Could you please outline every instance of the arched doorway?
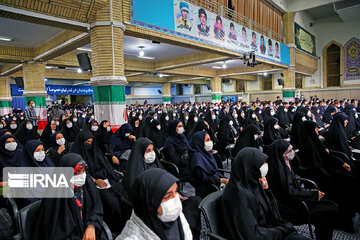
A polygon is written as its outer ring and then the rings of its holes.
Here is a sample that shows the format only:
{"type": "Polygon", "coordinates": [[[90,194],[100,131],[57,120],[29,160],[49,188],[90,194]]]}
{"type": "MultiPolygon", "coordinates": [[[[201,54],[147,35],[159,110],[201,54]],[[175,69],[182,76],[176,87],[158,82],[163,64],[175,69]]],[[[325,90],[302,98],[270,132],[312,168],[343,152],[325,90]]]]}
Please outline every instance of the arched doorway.
{"type": "Polygon", "coordinates": [[[343,61],[343,57],[342,55],[343,49],[342,45],[336,42],[332,42],[326,46],[325,45],[323,54],[324,58],[324,68],[323,72],[324,80],[324,87],[338,87],[342,86],[342,75],[343,71],[342,67],[343,61]]]}

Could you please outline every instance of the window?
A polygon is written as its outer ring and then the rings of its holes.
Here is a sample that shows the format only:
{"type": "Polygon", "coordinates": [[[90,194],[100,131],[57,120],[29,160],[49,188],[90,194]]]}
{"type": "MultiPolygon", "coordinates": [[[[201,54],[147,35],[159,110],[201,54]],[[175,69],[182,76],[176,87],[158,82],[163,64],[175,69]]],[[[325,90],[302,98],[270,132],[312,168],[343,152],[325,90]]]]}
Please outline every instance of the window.
{"type": "Polygon", "coordinates": [[[245,92],[245,81],[243,80],[236,80],[236,92],[245,92]]]}
{"type": "Polygon", "coordinates": [[[339,46],[333,43],[327,48],[326,53],[327,58],[326,59],[326,72],[324,73],[326,76],[327,82],[327,86],[329,87],[336,86],[340,86],[340,78],[341,74],[340,65],[340,57],[341,51],[339,46]]]}
{"type": "Polygon", "coordinates": [[[302,82],[303,78],[303,75],[298,73],[295,73],[295,87],[296,89],[300,89],[303,88],[302,84],[303,80],[302,82]]]}
{"type": "Polygon", "coordinates": [[[269,74],[267,76],[263,76],[263,90],[272,90],[272,83],[273,75],[269,74]]]}

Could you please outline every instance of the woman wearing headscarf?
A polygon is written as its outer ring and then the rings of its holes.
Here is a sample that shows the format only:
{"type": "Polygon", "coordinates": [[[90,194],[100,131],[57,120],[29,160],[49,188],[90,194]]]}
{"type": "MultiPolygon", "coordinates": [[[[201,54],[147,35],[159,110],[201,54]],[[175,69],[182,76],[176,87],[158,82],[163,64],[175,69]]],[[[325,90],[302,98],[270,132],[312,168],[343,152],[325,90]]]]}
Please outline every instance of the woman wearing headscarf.
{"type": "Polygon", "coordinates": [[[260,123],[254,110],[250,109],[248,109],[248,111],[246,113],[246,117],[244,125],[244,127],[248,126],[252,124],[258,126],[260,130],[261,129],[263,128],[261,123],[260,123]]]}
{"type": "Polygon", "coordinates": [[[185,127],[185,136],[188,137],[188,136],[194,127],[196,123],[197,123],[199,119],[197,114],[195,110],[196,109],[192,109],[192,111],[190,112],[188,121],[185,127]]]}
{"type": "Polygon", "coordinates": [[[223,192],[221,203],[223,218],[222,218],[225,236],[229,239],[284,239],[288,240],[293,239],[308,239],[296,233],[296,230],[290,222],[288,222],[281,217],[277,203],[267,183],[266,178],[267,170],[266,155],[254,148],[245,148],[239,152],[232,164],[232,172],[229,182],[223,192]]]}
{"type": "Polygon", "coordinates": [[[233,122],[233,125],[237,132],[239,133],[241,131],[240,126],[239,117],[237,113],[236,109],[233,108],[230,110],[228,115],[232,118],[233,122]]]}
{"type": "Polygon", "coordinates": [[[74,142],[76,137],[77,137],[80,132],[80,129],[76,128],[73,124],[72,120],[70,119],[66,119],[62,121],[64,122],[63,123],[62,132],[66,140],[70,143],[74,142]]]}
{"type": "Polygon", "coordinates": [[[72,114],[70,118],[74,126],[75,127],[80,130],[83,128],[84,122],[84,121],[79,120],[79,118],[76,114],[72,114]]]}
{"type": "Polygon", "coordinates": [[[269,145],[276,140],[282,139],[280,134],[278,130],[280,129],[280,126],[278,124],[278,119],[271,117],[265,122],[264,127],[264,134],[262,139],[265,145],[269,145]]]}
{"type": "Polygon", "coordinates": [[[138,175],[144,171],[151,168],[163,168],[155,152],[154,145],[152,141],[146,138],[140,138],[135,142],[130,155],[124,177],[124,186],[127,193],[130,193],[133,183],[138,175]]]}
{"type": "Polygon", "coordinates": [[[124,222],[119,222],[119,216],[123,216],[120,219],[124,220],[124,215],[123,206],[120,201],[123,196],[125,195],[123,187],[120,182],[120,176],[114,172],[114,170],[110,163],[102,153],[100,149],[96,145],[93,141],[96,141],[89,130],[84,130],[79,134],[71,147],[70,152],[80,154],[83,158],[88,166],[88,173],[93,179],[99,190],[104,209],[104,219],[105,221],[113,232],[120,232],[124,222]]]}
{"type": "Polygon", "coordinates": [[[348,116],[341,112],[335,114],[329,128],[328,144],[330,149],[342,152],[348,156],[350,160],[351,158],[351,151],[349,145],[347,141],[348,137],[347,138],[346,128],[348,121],[348,116]]]}
{"type": "Polygon", "coordinates": [[[189,161],[189,154],[192,150],[190,145],[187,139],[184,134],[184,127],[182,122],[178,120],[174,120],[169,123],[169,127],[168,132],[169,136],[166,140],[163,148],[163,152],[166,160],[172,162],[177,165],[179,169],[180,175],[181,180],[186,181],[190,180],[189,161]]]}
{"type": "Polygon", "coordinates": [[[142,135],[142,133],[141,122],[137,116],[135,116],[135,118],[134,116],[130,122],[130,124],[133,130],[134,135],[136,138],[137,139],[141,137],[142,135]]]}
{"type": "Polygon", "coordinates": [[[212,133],[216,133],[218,131],[217,116],[215,112],[213,111],[208,111],[205,115],[205,121],[209,124],[209,128],[214,132],[212,133]]]}
{"type": "Polygon", "coordinates": [[[263,122],[265,123],[269,118],[270,120],[270,118],[275,116],[275,112],[272,108],[268,106],[268,107],[265,108],[263,122]]]}
{"type": "Polygon", "coordinates": [[[0,137],[0,182],[3,182],[3,168],[6,167],[18,167],[22,166],[23,162],[22,161],[22,153],[23,149],[22,145],[17,142],[14,136],[9,134],[10,135],[4,135],[0,137]]]}
{"type": "Polygon", "coordinates": [[[240,133],[235,145],[233,152],[234,155],[236,156],[238,152],[244,148],[249,147],[259,148],[259,137],[261,132],[260,132],[259,128],[255,125],[250,125],[246,127],[245,127],[243,131],[241,132],[240,133]]]}
{"type": "Polygon", "coordinates": [[[17,131],[14,135],[15,138],[23,145],[24,145],[30,140],[39,139],[40,137],[40,136],[37,132],[37,131],[33,126],[32,122],[30,121],[24,121],[21,125],[17,131]]]}
{"type": "Polygon", "coordinates": [[[311,121],[306,121],[301,126],[300,145],[298,155],[302,165],[306,170],[306,177],[311,179],[317,183],[320,188],[327,192],[330,198],[336,201],[339,206],[339,215],[337,219],[337,227],[346,231],[353,231],[352,224],[352,218],[357,208],[359,200],[360,199],[351,193],[358,187],[358,181],[356,175],[355,167],[351,163],[347,163],[340,159],[329,154],[327,149],[322,144],[318,136],[318,129],[316,123],[311,121]]]}
{"type": "Polygon", "coordinates": [[[150,239],[155,240],[163,240],[170,239],[189,240],[193,239],[189,226],[182,212],[182,205],[179,193],[177,193],[177,183],[179,180],[172,175],[161,169],[149,169],[137,176],[131,189],[130,195],[130,199],[133,204],[134,208],[131,218],[127,222],[125,227],[120,235],[115,240],[131,239],[146,240],[150,239]]]}
{"type": "Polygon", "coordinates": [[[102,154],[108,153],[108,150],[110,142],[111,137],[113,134],[113,133],[111,129],[110,123],[108,120],[104,120],[100,123],[99,127],[98,132],[96,139],[97,145],[102,152],[104,153],[102,154]]]}
{"type": "Polygon", "coordinates": [[[287,117],[290,124],[294,123],[293,122],[294,117],[296,110],[296,106],[295,108],[294,103],[290,103],[290,106],[288,108],[287,117]]]}
{"type": "MultiPolygon", "coordinates": [[[[333,116],[337,111],[336,106],[335,108],[334,104],[330,104],[325,111],[323,117],[323,119],[322,119],[324,123],[330,124],[331,121],[333,116]]],[[[338,104],[338,101],[337,102],[338,104]]]]}
{"type": "Polygon", "coordinates": [[[23,164],[22,165],[26,167],[55,167],[55,165],[51,160],[51,159],[46,156],[45,151],[44,144],[39,140],[30,140],[25,144],[23,152],[23,156],[22,160],[23,164]]]}
{"type": "Polygon", "coordinates": [[[93,138],[97,138],[98,136],[99,130],[98,132],[99,128],[99,123],[95,120],[91,120],[89,124],[89,128],[88,129],[92,134],[95,137],[93,138]]]}
{"type": "Polygon", "coordinates": [[[70,153],[63,156],[59,163],[59,167],[72,167],[74,170],[74,175],[70,181],[74,188],[73,198],[46,198],[42,199],[36,226],[33,233],[32,239],[43,240],[52,239],[56,240],[69,239],[101,239],[101,233],[103,214],[103,209],[100,197],[93,180],[86,170],[87,170],[87,165],[80,155],[72,153],[70,153]]]}
{"type": "Polygon", "coordinates": [[[323,192],[314,190],[307,190],[301,187],[292,168],[291,162],[295,156],[295,153],[291,145],[287,142],[283,140],[278,140],[270,145],[268,152],[269,157],[267,161],[269,170],[267,176],[268,183],[272,191],[278,202],[281,216],[293,223],[297,225],[306,223],[308,219],[308,212],[310,213],[311,223],[315,225],[316,239],[323,240],[331,240],[336,219],[337,213],[337,205],[331,201],[323,198],[325,194],[323,192]],[[308,208],[307,212],[303,207],[301,201],[305,201],[308,208]]]}
{"type": "Polygon", "coordinates": [[[60,160],[63,155],[69,152],[70,148],[69,144],[65,139],[62,133],[60,132],[56,132],[52,134],[50,138],[50,147],[47,152],[48,157],[49,157],[56,166],[58,166],[60,160]]]}
{"type": "Polygon", "coordinates": [[[151,123],[151,130],[150,132],[149,139],[154,143],[154,147],[158,149],[162,148],[166,139],[164,129],[163,129],[161,124],[160,121],[156,120],[153,120],[151,123]]]}
{"type": "Polygon", "coordinates": [[[228,153],[226,149],[227,146],[234,143],[238,133],[234,127],[233,126],[233,121],[231,117],[227,115],[221,120],[217,136],[218,140],[216,147],[219,152],[221,156],[222,162],[226,157],[228,153]]]}
{"type": "Polygon", "coordinates": [[[168,136],[167,131],[169,125],[170,117],[170,113],[162,113],[160,117],[160,119],[161,127],[165,135],[166,138],[168,136]]]}
{"type": "Polygon", "coordinates": [[[20,125],[18,121],[17,122],[16,117],[14,117],[14,118],[8,121],[7,125],[7,129],[10,129],[8,130],[12,133],[10,134],[15,134],[18,129],[20,125]]]}
{"type": "Polygon", "coordinates": [[[46,124],[45,128],[42,133],[41,136],[40,140],[44,143],[44,146],[46,150],[50,148],[51,144],[50,143],[50,136],[56,132],[59,132],[59,130],[58,126],[57,126],[55,121],[51,120],[52,121],[48,121],[47,126],[46,124]]]}
{"type": "Polygon", "coordinates": [[[288,128],[289,126],[289,122],[287,116],[288,109],[284,106],[279,106],[278,110],[277,108],[276,118],[279,119],[279,123],[280,127],[284,129],[284,130],[288,128]]]}
{"type": "Polygon", "coordinates": [[[126,163],[122,162],[122,164],[120,164],[120,160],[122,157],[127,159],[129,155],[133,145],[136,140],[136,138],[133,134],[133,130],[130,124],[129,123],[125,123],[114,133],[110,140],[109,153],[112,158],[112,162],[115,164],[119,165],[121,171],[122,170],[126,168],[126,163]],[[125,156],[122,155],[126,152],[125,156]]]}
{"type": "Polygon", "coordinates": [[[218,171],[218,167],[216,161],[211,152],[213,148],[213,143],[209,135],[204,131],[200,131],[195,133],[191,141],[191,145],[193,150],[190,155],[190,161],[191,181],[195,188],[196,195],[203,198],[209,194],[215,189],[211,187],[212,184],[218,187],[220,187],[221,182],[225,184],[229,181],[218,171]]]}
{"type": "Polygon", "coordinates": [[[315,120],[320,128],[323,128],[324,126],[324,122],[323,124],[321,113],[320,115],[320,110],[319,106],[313,105],[311,109],[311,111],[314,116],[315,120]]]}
{"type": "Polygon", "coordinates": [[[151,115],[146,116],[145,121],[144,119],[143,123],[141,127],[142,128],[141,132],[142,130],[142,135],[140,136],[145,137],[149,137],[149,136],[151,129],[151,122],[154,120],[153,115],[155,114],[152,114],[153,112],[148,113],[151,115]]]}
{"type": "Polygon", "coordinates": [[[306,115],[302,112],[301,111],[297,111],[294,116],[291,130],[290,135],[290,141],[292,145],[295,149],[297,149],[299,148],[300,138],[300,127],[303,122],[307,121],[306,115]]]}

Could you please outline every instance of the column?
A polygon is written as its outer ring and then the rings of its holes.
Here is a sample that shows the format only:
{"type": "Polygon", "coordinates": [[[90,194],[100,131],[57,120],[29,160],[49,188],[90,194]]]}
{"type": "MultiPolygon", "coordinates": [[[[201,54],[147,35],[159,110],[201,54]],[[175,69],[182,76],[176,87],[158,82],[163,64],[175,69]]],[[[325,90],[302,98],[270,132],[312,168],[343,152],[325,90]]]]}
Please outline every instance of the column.
{"type": "Polygon", "coordinates": [[[90,36],[92,52],[92,74],[91,83],[93,86],[94,108],[96,120],[100,121],[105,120],[110,120],[112,128],[117,128],[127,121],[125,91],[126,78],[124,75],[124,64],[123,41],[125,27],[122,23],[121,8],[121,0],[113,0],[105,7],[97,11],[94,21],[91,24],[90,36]]]}
{"type": "Polygon", "coordinates": [[[285,39],[284,37],[285,44],[289,45],[290,51],[290,65],[289,69],[283,70],[282,72],[284,76],[283,78],[284,84],[282,91],[283,91],[283,101],[290,102],[290,101],[294,101],[295,95],[295,51],[296,47],[295,45],[294,22],[294,12],[286,12],[283,17],[284,27],[284,31],[285,39]]]}
{"type": "Polygon", "coordinates": [[[4,115],[10,113],[12,109],[12,102],[10,86],[10,77],[6,77],[0,77],[0,115],[4,115]]]}
{"type": "Polygon", "coordinates": [[[171,83],[163,83],[162,88],[163,88],[162,93],[163,91],[163,104],[171,104],[171,83]]]}
{"type": "Polygon", "coordinates": [[[212,103],[221,103],[222,89],[222,79],[219,77],[215,77],[211,79],[212,97],[212,103]]]}
{"type": "Polygon", "coordinates": [[[39,122],[38,120],[39,129],[42,129],[42,125],[46,122],[47,117],[47,113],[46,98],[47,94],[45,86],[45,64],[40,62],[29,62],[23,64],[23,72],[24,90],[23,94],[25,97],[26,107],[29,100],[33,100],[35,104],[35,109],[36,113],[40,118],[39,122]]]}

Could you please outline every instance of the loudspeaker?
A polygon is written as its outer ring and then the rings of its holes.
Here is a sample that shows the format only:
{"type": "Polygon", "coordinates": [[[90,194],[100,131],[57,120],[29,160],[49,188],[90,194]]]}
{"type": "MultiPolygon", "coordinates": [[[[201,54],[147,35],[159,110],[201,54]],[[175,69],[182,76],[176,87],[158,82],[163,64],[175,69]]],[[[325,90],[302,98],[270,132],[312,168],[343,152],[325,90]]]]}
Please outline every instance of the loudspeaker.
{"type": "Polygon", "coordinates": [[[77,57],[80,68],[83,71],[87,71],[92,70],[92,68],[89,57],[88,58],[88,53],[80,53],[76,55],[78,56],[77,57]]]}
{"type": "Polygon", "coordinates": [[[221,81],[225,84],[229,84],[230,83],[230,79],[224,79],[221,81]]]}
{"type": "Polygon", "coordinates": [[[281,79],[277,79],[278,83],[278,85],[283,86],[284,84],[283,80],[281,79]]]}
{"type": "Polygon", "coordinates": [[[210,92],[212,90],[210,85],[207,85],[207,88],[210,92]]]}
{"type": "Polygon", "coordinates": [[[158,93],[160,94],[164,93],[160,90],[158,90],[158,93]]]}
{"type": "Polygon", "coordinates": [[[24,86],[23,77],[14,77],[14,79],[18,88],[24,88],[24,86]]]}

